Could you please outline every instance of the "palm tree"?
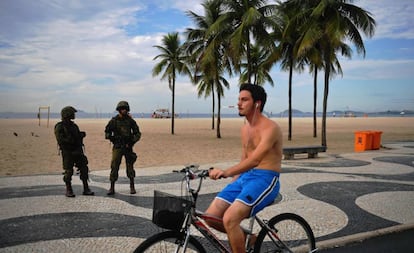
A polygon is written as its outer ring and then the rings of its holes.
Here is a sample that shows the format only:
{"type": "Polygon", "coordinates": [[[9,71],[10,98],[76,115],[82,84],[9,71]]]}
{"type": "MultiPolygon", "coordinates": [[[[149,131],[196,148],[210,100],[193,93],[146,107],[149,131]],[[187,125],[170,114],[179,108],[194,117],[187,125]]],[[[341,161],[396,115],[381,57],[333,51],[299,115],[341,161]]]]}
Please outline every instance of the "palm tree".
{"type": "Polygon", "coordinates": [[[229,55],[231,56],[233,65],[236,70],[240,71],[240,64],[244,56],[247,62],[247,80],[251,83],[252,67],[251,51],[250,47],[253,39],[263,47],[272,47],[273,45],[268,29],[274,26],[272,19],[270,17],[275,10],[276,5],[266,5],[268,0],[244,0],[240,1],[228,0],[223,0],[222,2],[225,12],[209,30],[213,33],[231,23],[232,29],[229,40],[230,46],[228,49],[229,55]]]}
{"type": "MultiPolygon", "coordinates": [[[[307,51],[304,55],[298,54],[298,48],[295,49],[296,53],[296,57],[304,59],[310,67],[309,70],[313,75],[314,79],[313,83],[314,85],[313,100],[313,137],[316,138],[317,136],[317,98],[318,90],[317,86],[318,70],[322,68],[323,63],[322,61],[321,54],[320,43],[316,42],[314,46],[307,51]]],[[[296,23],[302,24],[300,29],[302,37],[306,36],[307,32],[312,30],[309,28],[310,20],[310,13],[308,12],[312,10],[312,2],[296,2],[294,9],[296,8],[295,12],[300,13],[294,18],[296,23]]],[[[299,42],[301,39],[299,37],[299,42]]],[[[297,47],[299,46],[297,43],[297,47]]]]}
{"type": "Polygon", "coordinates": [[[321,55],[320,45],[318,42],[313,48],[306,52],[306,55],[302,56],[296,56],[299,58],[304,59],[302,60],[305,64],[309,65],[309,72],[313,74],[313,84],[314,88],[313,97],[313,137],[316,138],[317,136],[317,100],[318,88],[317,86],[318,72],[321,68],[322,70],[322,64],[323,66],[321,55]]]}
{"type": "MultiPolygon", "coordinates": [[[[362,54],[365,58],[365,49],[363,40],[360,33],[361,30],[368,38],[374,36],[376,22],[372,17],[370,13],[359,7],[352,4],[352,0],[320,0],[312,2],[315,5],[311,7],[309,27],[301,40],[298,44],[298,55],[303,54],[318,43],[320,43],[323,66],[325,72],[324,81],[323,115],[322,120],[322,145],[327,147],[326,134],[326,119],[327,105],[329,90],[329,81],[335,73],[335,69],[341,72],[340,65],[336,55],[337,53],[350,58],[352,53],[351,48],[343,41],[350,41],[356,49],[358,54],[362,54]]],[[[303,1],[293,0],[297,4],[303,3],[303,1]]]]}
{"type": "Polygon", "coordinates": [[[272,66],[276,62],[280,61],[280,65],[281,69],[289,71],[288,92],[288,100],[289,98],[288,107],[288,140],[290,141],[292,138],[292,89],[293,71],[298,63],[295,52],[295,48],[296,42],[300,35],[299,30],[298,24],[292,22],[293,17],[297,13],[287,8],[285,4],[280,3],[277,7],[277,14],[273,18],[273,31],[271,35],[274,41],[278,43],[276,47],[272,52],[267,60],[266,65],[268,67],[272,66]]]}
{"type": "Polygon", "coordinates": [[[221,98],[224,97],[224,88],[228,89],[230,85],[223,75],[226,72],[230,77],[232,74],[232,70],[230,62],[226,54],[228,46],[225,39],[222,38],[226,36],[225,32],[222,34],[218,34],[212,38],[208,41],[204,51],[203,55],[200,59],[199,63],[203,78],[212,79],[213,83],[212,87],[215,91],[217,95],[217,102],[218,100],[217,109],[217,129],[216,134],[217,138],[221,138],[221,132],[220,128],[221,124],[221,98]]]}
{"type": "Polygon", "coordinates": [[[198,94],[200,97],[203,93],[207,96],[212,95],[213,104],[212,125],[212,129],[214,129],[214,93],[217,93],[218,102],[217,125],[217,138],[221,138],[220,128],[221,118],[221,99],[224,95],[224,87],[229,88],[229,84],[222,74],[227,71],[231,76],[232,72],[230,63],[226,54],[227,46],[226,39],[228,32],[229,25],[225,25],[213,33],[209,30],[213,25],[222,15],[221,0],[211,0],[204,3],[205,16],[200,16],[192,12],[187,13],[195,22],[198,28],[192,29],[187,29],[187,40],[186,42],[187,54],[192,55],[192,62],[195,66],[194,71],[194,82],[198,84],[198,94]]]}
{"type": "Polygon", "coordinates": [[[221,14],[221,2],[216,0],[208,0],[201,4],[204,8],[205,16],[199,15],[191,11],[187,11],[187,15],[192,19],[196,26],[196,28],[187,28],[186,32],[187,38],[185,43],[186,53],[191,56],[190,63],[193,67],[194,75],[193,79],[195,84],[198,84],[198,97],[200,97],[204,94],[205,98],[211,95],[212,99],[212,129],[214,129],[215,111],[215,102],[214,81],[213,79],[196,73],[200,72],[200,65],[199,60],[203,57],[205,49],[207,45],[207,31],[212,24],[216,21],[221,14]]]}
{"type": "Polygon", "coordinates": [[[208,78],[208,76],[203,75],[199,75],[195,77],[194,81],[197,85],[198,83],[197,89],[199,98],[203,96],[204,94],[204,98],[206,98],[210,96],[212,97],[212,111],[211,118],[212,116],[211,129],[214,130],[215,128],[215,97],[214,84],[214,80],[208,78]]]}
{"type": "MultiPolygon", "coordinates": [[[[271,51],[256,44],[251,46],[251,71],[250,75],[253,76],[253,80],[252,84],[259,85],[264,85],[267,81],[273,88],[274,84],[273,79],[269,73],[270,69],[267,65],[267,60],[271,52],[271,51]]],[[[242,69],[245,69],[241,72],[239,83],[244,83],[249,81],[248,64],[242,61],[241,65],[242,69]]]]}
{"type": "Polygon", "coordinates": [[[188,67],[186,64],[186,57],[183,53],[183,50],[180,44],[180,40],[177,32],[169,33],[163,37],[162,42],[162,46],[158,45],[154,46],[160,50],[162,53],[154,57],[154,61],[160,58],[160,62],[156,64],[152,71],[152,76],[157,76],[164,70],[161,79],[162,80],[168,79],[169,87],[172,93],[172,104],[171,127],[171,134],[174,134],[175,105],[175,84],[177,73],[185,73],[191,75],[188,67]]]}

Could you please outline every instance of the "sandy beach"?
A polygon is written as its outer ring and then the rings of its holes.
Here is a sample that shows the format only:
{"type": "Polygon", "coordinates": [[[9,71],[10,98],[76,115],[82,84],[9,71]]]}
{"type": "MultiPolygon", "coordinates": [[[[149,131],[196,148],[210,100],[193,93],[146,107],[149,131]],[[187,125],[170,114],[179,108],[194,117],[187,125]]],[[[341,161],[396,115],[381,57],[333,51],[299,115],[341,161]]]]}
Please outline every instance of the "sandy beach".
{"type": "MultiPolygon", "coordinates": [[[[241,147],[239,137],[240,133],[239,129],[244,122],[244,118],[223,118],[221,126],[221,139],[216,139],[216,130],[211,130],[211,118],[197,119],[176,118],[175,123],[175,135],[171,135],[171,119],[148,119],[136,118],[142,133],[142,140],[133,147],[138,156],[136,167],[138,176],[140,169],[168,165],[175,165],[179,166],[192,163],[201,164],[235,161],[239,160],[241,147]]],[[[53,131],[54,125],[60,120],[51,118],[48,127],[46,121],[42,120],[40,127],[37,119],[0,119],[1,133],[0,158],[0,176],[8,176],[42,174],[57,174],[62,172],[61,159],[53,131]]],[[[383,118],[379,117],[363,118],[337,118],[327,118],[327,152],[320,156],[349,153],[354,152],[354,141],[355,131],[370,130],[382,131],[381,141],[383,145],[390,142],[414,140],[414,117],[401,117],[383,118]]],[[[109,119],[76,119],[75,121],[82,131],[86,131],[85,144],[90,170],[105,170],[110,168],[111,147],[109,141],[104,139],[104,129],[109,119]]],[[[312,118],[293,118],[292,141],[287,141],[288,129],[288,118],[272,118],[281,125],[284,135],[284,146],[321,145],[321,119],[318,117],[318,138],[313,138],[312,118]]],[[[126,168],[123,161],[121,169],[126,168]]],[[[304,159],[299,155],[297,159],[304,159]]]]}

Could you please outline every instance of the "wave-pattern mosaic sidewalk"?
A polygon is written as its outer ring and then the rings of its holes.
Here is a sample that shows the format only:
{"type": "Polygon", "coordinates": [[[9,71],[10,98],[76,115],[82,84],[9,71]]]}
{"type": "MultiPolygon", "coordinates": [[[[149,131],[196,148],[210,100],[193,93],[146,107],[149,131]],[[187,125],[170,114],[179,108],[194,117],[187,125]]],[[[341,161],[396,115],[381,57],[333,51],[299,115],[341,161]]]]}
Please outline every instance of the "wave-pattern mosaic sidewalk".
{"type": "MultiPolygon", "coordinates": [[[[152,213],[153,191],[158,190],[181,195],[181,175],[172,172],[181,166],[143,168],[137,171],[136,185],[137,195],[129,195],[129,182],[122,172],[116,186],[116,195],[109,197],[106,194],[109,184],[108,179],[109,171],[91,171],[91,189],[95,192],[95,196],[82,196],[81,182],[77,177],[73,179],[75,198],[65,198],[62,175],[50,175],[7,177],[0,177],[0,252],[132,252],[144,239],[160,230],[151,221],[152,213]]],[[[414,142],[387,144],[379,150],[331,156],[323,155],[316,159],[298,159],[283,162],[283,172],[281,176],[281,202],[267,208],[258,215],[265,218],[284,212],[294,212],[304,217],[310,224],[314,232],[318,243],[329,239],[339,239],[345,236],[387,228],[402,224],[414,224],[414,213],[411,209],[414,205],[414,142]]],[[[218,180],[205,180],[199,202],[199,209],[204,210],[215,195],[230,179],[218,180]]],[[[224,167],[234,162],[204,165],[199,168],[207,168],[213,166],[224,167]]]]}

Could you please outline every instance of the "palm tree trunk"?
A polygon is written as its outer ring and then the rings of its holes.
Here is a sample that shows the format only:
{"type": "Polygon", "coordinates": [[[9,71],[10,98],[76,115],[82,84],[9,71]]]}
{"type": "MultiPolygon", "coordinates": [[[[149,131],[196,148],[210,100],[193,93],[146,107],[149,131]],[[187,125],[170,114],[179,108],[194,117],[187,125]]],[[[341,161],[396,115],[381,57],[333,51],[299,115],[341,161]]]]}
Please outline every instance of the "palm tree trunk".
{"type": "Polygon", "coordinates": [[[314,100],[313,117],[313,137],[316,138],[317,136],[317,75],[318,71],[316,66],[315,65],[314,76],[314,100]]]}
{"type": "Polygon", "coordinates": [[[326,126],[326,122],[327,106],[328,97],[329,89],[329,85],[330,67],[330,63],[329,65],[326,61],[325,69],[324,86],[323,109],[322,122],[322,146],[327,146],[326,126]]]}
{"type": "Polygon", "coordinates": [[[220,129],[221,121],[221,99],[219,94],[218,96],[218,109],[217,124],[217,138],[221,138],[221,133],[220,129]]]}
{"type": "Polygon", "coordinates": [[[215,115],[215,98],[214,87],[214,83],[211,88],[212,90],[212,130],[214,130],[215,126],[215,121],[214,123],[215,115]]]}
{"type": "Polygon", "coordinates": [[[252,65],[251,59],[250,52],[251,54],[250,49],[250,45],[249,32],[247,36],[246,51],[247,64],[248,72],[248,82],[251,83],[252,68],[251,63],[252,65]]]}
{"type": "Polygon", "coordinates": [[[288,107],[289,113],[288,132],[288,140],[290,141],[292,138],[292,85],[293,67],[293,62],[292,60],[290,64],[289,75],[289,89],[288,93],[289,103],[289,109],[288,107]]]}
{"type": "Polygon", "coordinates": [[[171,134],[174,135],[174,128],[175,112],[175,77],[173,77],[172,80],[172,107],[171,124],[171,134]]]}

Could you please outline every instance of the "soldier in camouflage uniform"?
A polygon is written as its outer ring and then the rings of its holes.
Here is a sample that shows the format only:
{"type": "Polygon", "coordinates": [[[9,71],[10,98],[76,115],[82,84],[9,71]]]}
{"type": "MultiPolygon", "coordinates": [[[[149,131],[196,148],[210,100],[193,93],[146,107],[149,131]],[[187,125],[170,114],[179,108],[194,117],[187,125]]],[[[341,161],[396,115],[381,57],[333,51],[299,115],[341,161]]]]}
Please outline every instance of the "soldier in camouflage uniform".
{"type": "Polygon", "coordinates": [[[134,185],[135,171],[133,166],[138,156],[133,151],[133,145],[141,139],[141,133],[136,122],[129,114],[130,108],[128,102],[124,101],[120,101],[117,106],[116,109],[119,113],[109,121],[105,129],[105,138],[110,140],[113,144],[110,177],[111,186],[107,194],[112,196],[115,192],[115,183],[117,180],[122,157],[125,156],[126,166],[126,172],[127,176],[130,180],[130,193],[135,195],[136,191],[134,185]]]}
{"type": "Polygon", "coordinates": [[[83,139],[86,135],[86,133],[80,131],[78,126],[73,121],[75,118],[75,114],[77,111],[73,106],[66,106],[61,111],[61,118],[62,120],[55,125],[54,132],[62,155],[64,174],[63,180],[66,185],[66,197],[75,197],[72,187],[71,182],[74,171],[73,167],[76,166],[80,172],[80,178],[83,183],[83,195],[95,195],[89,188],[88,183],[88,174],[89,170],[87,165],[88,161],[83,151],[83,139]]]}

